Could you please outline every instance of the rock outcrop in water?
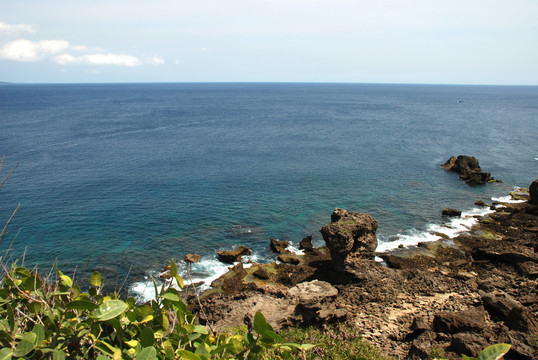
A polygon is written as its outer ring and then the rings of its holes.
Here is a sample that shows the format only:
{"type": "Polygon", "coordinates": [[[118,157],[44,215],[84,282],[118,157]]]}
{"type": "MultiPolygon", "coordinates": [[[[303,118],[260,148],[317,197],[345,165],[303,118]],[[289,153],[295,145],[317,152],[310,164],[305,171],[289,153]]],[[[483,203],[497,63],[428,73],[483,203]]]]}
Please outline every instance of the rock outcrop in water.
{"type": "Polygon", "coordinates": [[[464,180],[467,184],[472,185],[485,184],[483,183],[495,181],[495,179],[490,175],[492,174],[483,172],[479,165],[478,161],[475,157],[463,155],[459,155],[457,158],[453,156],[445,163],[440,166],[447,170],[455,172],[460,174],[460,179],[464,180]]]}
{"type": "Polygon", "coordinates": [[[247,255],[248,255],[252,252],[250,249],[243,245],[241,245],[238,249],[227,251],[218,251],[217,254],[222,262],[232,264],[241,260],[242,256],[247,255]]]}

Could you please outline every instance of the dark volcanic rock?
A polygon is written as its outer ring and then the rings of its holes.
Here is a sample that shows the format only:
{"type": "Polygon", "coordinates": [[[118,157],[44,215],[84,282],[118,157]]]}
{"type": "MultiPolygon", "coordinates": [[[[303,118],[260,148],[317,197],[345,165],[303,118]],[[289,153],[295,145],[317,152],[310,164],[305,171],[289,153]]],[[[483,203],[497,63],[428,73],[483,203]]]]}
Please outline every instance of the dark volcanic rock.
{"type": "Polygon", "coordinates": [[[272,238],[270,238],[270,245],[272,250],[276,253],[280,254],[289,253],[289,250],[287,250],[287,246],[288,247],[290,243],[289,241],[285,241],[272,238]]]}
{"type": "Polygon", "coordinates": [[[357,213],[342,209],[336,208],[331,217],[331,222],[322,228],[320,231],[330,251],[334,268],[338,271],[346,271],[346,266],[353,266],[353,262],[360,259],[374,259],[377,242],[376,232],[378,225],[376,220],[368,214],[362,213],[357,213]]]}
{"type": "Polygon", "coordinates": [[[278,257],[279,260],[284,263],[298,265],[301,261],[298,256],[294,256],[293,254],[280,254],[278,257]]]}
{"type": "Polygon", "coordinates": [[[456,217],[460,217],[462,212],[460,210],[449,208],[445,208],[447,209],[442,210],[442,215],[445,216],[456,217]]]}
{"type": "Polygon", "coordinates": [[[441,312],[435,315],[433,323],[434,331],[444,333],[453,334],[470,331],[479,331],[483,329],[485,325],[484,316],[485,318],[484,312],[479,310],[472,309],[467,311],[455,312],[441,312]]]}
{"type": "Polygon", "coordinates": [[[217,254],[222,262],[229,263],[233,264],[234,263],[240,260],[243,255],[247,255],[251,253],[250,249],[243,245],[241,245],[238,249],[229,251],[218,251],[217,254]]]}
{"type": "Polygon", "coordinates": [[[520,308],[523,306],[519,302],[509,295],[503,292],[496,291],[491,293],[482,293],[482,300],[487,310],[493,315],[498,316],[503,320],[507,317],[510,312],[515,308],[520,308]]]}
{"type": "Polygon", "coordinates": [[[530,199],[529,201],[530,203],[538,205],[538,179],[536,179],[530,184],[529,189],[529,193],[530,199]]]}
{"type": "Polygon", "coordinates": [[[463,155],[459,155],[458,158],[452,157],[445,163],[440,166],[447,170],[455,172],[460,174],[460,179],[464,180],[468,184],[472,185],[483,184],[490,181],[494,180],[489,173],[482,172],[478,161],[475,157],[463,155]]]}
{"type": "Polygon", "coordinates": [[[301,250],[311,250],[313,249],[312,240],[312,236],[308,236],[304,238],[300,241],[299,248],[301,250]]]}

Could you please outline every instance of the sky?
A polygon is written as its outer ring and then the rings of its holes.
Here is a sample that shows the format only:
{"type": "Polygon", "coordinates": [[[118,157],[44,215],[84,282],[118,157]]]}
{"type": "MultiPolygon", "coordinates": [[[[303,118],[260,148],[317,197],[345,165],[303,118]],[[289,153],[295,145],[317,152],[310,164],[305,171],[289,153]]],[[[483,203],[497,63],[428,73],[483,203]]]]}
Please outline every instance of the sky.
{"type": "Polygon", "coordinates": [[[0,81],[22,83],[192,82],[325,82],[538,85],[538,0],[265,0],[100,0],[84,1],[62,0],[0,0],[0,81]]]}

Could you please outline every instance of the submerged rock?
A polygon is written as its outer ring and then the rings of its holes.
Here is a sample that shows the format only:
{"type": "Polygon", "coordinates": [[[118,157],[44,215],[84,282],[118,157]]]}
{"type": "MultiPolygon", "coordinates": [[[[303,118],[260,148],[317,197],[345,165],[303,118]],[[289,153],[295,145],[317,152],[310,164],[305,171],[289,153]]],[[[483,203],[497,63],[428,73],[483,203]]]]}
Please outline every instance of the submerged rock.
{"type": "Polygon", "coordinates": [[[375,252],[377,245],[376,231],[378,226],[377,222],[370,214],[352,212],[347,210],[336,208],[333,212],[330,223],[323,227],[320,231],[331,253],[333,267],[338,271],[346,271],[346,267],[351,266],[358,260],[365,259],[373,260],[375,256],[375,252]]]}
{"type": "Polygon", "coordinates": [[[475,157],[463,155],[460,155],[456,158],[453,156],[445,163],[440,166],[447,170],[455,172],[460,174],[460,179],[464,180],[468,185],[474,185],[483,184],[487,182],[496,181],[491,175],[492,174],[483,172],[479,165],[478,161],[475,157]]]}

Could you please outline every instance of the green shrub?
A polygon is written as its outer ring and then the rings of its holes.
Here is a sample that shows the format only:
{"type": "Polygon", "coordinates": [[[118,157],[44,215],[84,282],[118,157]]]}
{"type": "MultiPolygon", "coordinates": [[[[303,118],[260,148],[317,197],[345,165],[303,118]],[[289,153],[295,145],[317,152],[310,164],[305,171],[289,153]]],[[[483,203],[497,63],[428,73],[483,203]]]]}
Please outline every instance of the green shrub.
{"type": "MultiPolygon", "coordinates": [[[[242,335],[231,332],[214,333],[209,327],[199,325],[196,318],[187,308],[178,290],[164,285],[159,289],[155,283],[155,300],[147,304],[136,304],[134,298],[120,299],[116,293],[105,295],[101,294],[103,284],[100,274],[95,272],[91,275],[89,288],[86,293],[68,276],[56,268],[54,281],[46,280],[35,271],[14,265],[9,268],[4,267],[0,293],[0,360],[15,358],[38,359],[51,359],[79,358],[103,360],[108,359],[134,359],[143,360],[184,358],[193,360],[214,359],[257,359],[275,356],[285,359],[297,359],[315,346],[307,344],[285,343],[267,322],[261,313],[256,314],[254,320],[254,332],[246,332],[242,335]]],[[[171,274],[182,288],[183,282],[177,273],[177,266],[172,259],[171,274]]]]}

